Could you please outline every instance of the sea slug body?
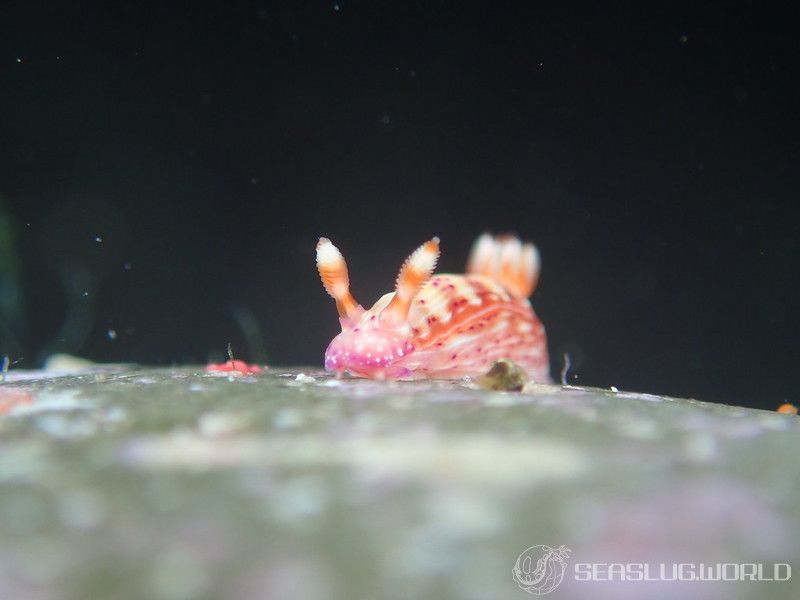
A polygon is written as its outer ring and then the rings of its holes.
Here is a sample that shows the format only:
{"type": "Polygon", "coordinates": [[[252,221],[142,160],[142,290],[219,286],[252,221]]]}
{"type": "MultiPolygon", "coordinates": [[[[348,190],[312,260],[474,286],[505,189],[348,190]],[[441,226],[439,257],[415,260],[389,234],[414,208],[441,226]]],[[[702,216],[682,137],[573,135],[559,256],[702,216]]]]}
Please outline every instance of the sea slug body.
{"type": "Polygon", "coordinates": [[[509,236],[494,238],[485,233],[474,243],[465,274],[433,274],[439,254],[439,238],[433,238],[414,251],[401,267],[394,292],[385,294],[367,311],[350,294],[347,266],[341,252],[326,238],[320,238],[317,248],[317,267],[325,289],[336,301],[342,332],[333,339],[325,352],[325,369],[338,373],[376,379],[458,378],[484,374],[497,359],[510,359],[523,368],[531,379],[541,382],[550,381],[545,329],[527,300],[537,284],[540,268],[539,253],[533,245],[509,236]]]}

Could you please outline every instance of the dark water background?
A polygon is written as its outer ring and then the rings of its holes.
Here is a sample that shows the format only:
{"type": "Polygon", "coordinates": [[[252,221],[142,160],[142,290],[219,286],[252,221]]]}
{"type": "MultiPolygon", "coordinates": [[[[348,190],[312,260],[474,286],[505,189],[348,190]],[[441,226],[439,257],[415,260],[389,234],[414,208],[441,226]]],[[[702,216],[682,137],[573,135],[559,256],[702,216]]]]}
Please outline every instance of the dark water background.
{"type": "Polygon", "coordinates": [[[102,361],[178,364],[221,357],[229,340],[240,357],[280,364],[320,364],[324,347],[338,329],[334,305],[321,289],[313,263],[316,237],[329,235],[348,257],[355,296],[366,305],[388,290],[406,253],[435,233],[442,238],[441,270],[461,271],[473,237],[484,231],[513,231],[539,244],[544,270],[533,304],[547,326],[556,372],[563,352],[570,352],[578,383],[680,395],[766,408],[797,398],[793,378],[798,362],[798,217],[800,145],[797,14],[770,12],[757,3],[610,7],[552,9],[536,2],[232,2],[220,3],[54,3],[4,2],[0,7],[0,298],[2,351],[35,368],[50,352],[65,351],[102,361]]]}

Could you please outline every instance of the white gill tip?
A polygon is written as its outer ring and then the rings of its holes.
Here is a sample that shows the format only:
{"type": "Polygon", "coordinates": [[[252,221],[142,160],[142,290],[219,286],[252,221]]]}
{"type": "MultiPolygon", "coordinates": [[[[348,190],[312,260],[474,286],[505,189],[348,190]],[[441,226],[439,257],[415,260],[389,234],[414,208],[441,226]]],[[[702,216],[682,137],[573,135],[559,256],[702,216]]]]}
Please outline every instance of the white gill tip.
{"type": "Polygon", "coordinates": [[[524,251],[526,256],[526,260],[531,262],[534,266],[534,268],[537,272],[539,270],[541,261],[540,254],[537,247],[531,243],[527,243],[524,247],[524,251]]]}
{"type": "Polygon", "coordinates": [[[475,247],[485,248],[488,246],[493,246],[494,240],[492,236],[488,233],[482,233],[478,238],[475,243],[475,247]]]}
{"type": "Polygon", "coordinates": [[[482,253],[484,267],[493,272],[500,268],[501,252],[503,246],[502,242],[487,234],[481,249],[482,253]]]}
{"type": "Polygon", "coordinates": [[[509,237],[501,242],[500,249],[500,260],[501,264],[507,263],[512,264],[516,263],[520,260],[520,256],[522,251],[522,245],[518,238],[514,237],[509,237]]]}

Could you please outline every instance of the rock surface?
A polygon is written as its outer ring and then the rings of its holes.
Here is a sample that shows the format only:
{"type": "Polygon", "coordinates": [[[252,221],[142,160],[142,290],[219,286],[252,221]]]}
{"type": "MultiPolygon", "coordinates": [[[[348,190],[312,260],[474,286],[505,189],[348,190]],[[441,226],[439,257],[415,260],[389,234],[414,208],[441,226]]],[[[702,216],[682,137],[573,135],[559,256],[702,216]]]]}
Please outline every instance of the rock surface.
{"type": "Polygon", "coordinates": [[[800,420],[796,416],[634,393],[529,384],[523,393],[482,391],[465,382],[402,383],[338,380],[316,371],[271,369],[254,376],[205,373],[201,367],[163,370],[111,367],[70,375],[12,372],[0,389],[0,593],[1,599],[109,598],[139,600],[306,598],[529,598],[511,576],[518,557],[526,548],[540,544],[570,549],[565,578],[550,598],[800,598],[800,420]],[[789,582],[583,582],[574,580],[574,564],[648,562],[656,573],[660,563],[764,563],[766,577],[775,563],[790,563],[798,572],[789,582]]]}

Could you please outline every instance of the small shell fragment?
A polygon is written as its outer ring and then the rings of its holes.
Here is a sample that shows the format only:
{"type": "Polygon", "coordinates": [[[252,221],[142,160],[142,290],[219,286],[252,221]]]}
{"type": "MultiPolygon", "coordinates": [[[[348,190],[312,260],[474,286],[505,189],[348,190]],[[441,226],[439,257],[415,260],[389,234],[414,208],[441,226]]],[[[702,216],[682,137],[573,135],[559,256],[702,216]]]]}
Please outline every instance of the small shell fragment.
{"type": "Polygon", "coordinates": [[[521,391],[528,380],[526,372],[514,362],[509,359],[501,359],[494,362],[488,372],[475,380],[478,386],[483,389],[499,391],[521,391]]]}

